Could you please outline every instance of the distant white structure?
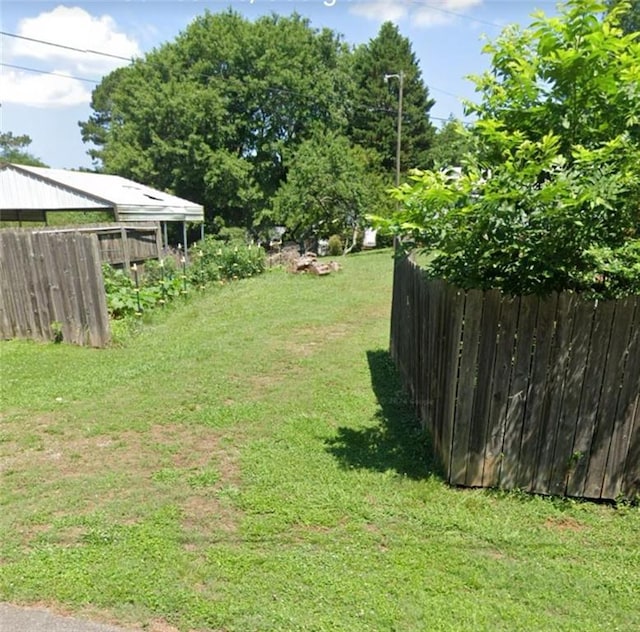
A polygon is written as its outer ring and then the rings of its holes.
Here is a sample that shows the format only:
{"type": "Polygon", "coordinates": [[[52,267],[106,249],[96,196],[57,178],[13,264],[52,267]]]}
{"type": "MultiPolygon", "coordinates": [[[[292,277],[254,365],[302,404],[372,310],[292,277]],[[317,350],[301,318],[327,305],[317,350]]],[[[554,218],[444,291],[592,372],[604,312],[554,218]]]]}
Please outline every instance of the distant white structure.
{"type": "Polygon", "coordinates": [[[377,230],[370,228],[365,228],[364,233],[362,247],[365,248],[375,248],[377,243],[377,230]]]}

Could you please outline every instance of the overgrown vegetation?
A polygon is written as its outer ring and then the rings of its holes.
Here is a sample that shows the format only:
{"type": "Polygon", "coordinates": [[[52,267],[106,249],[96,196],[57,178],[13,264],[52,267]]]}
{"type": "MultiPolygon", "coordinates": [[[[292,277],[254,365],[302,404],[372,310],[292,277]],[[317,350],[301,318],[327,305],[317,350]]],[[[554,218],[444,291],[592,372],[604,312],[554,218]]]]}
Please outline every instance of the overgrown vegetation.
{"type": "Polygon", "coordinates": [[[427,271],[464,287],[499,288],[511,293],[543,293],[571,289],[606,298],[640,293],[640,41],[637,33],[625,35],[619,23],[629,4],[621,1],[602,18],[606,6],[594,0],[570,0],[555,18],[538,13],[528,30],[509,26],[496,41],[484,48],[492,57],[492,70],[474,79],[482,100],[467,106],[478,119],[467,134],[473,145],[461,174],[435,171],[415,172],[411,184],[402,185],[395,194],[402,206],[392,220],[379,222],[398,235],[410,237],[406,246],[418,244],[433,252],[427,271]]]}
{"type": "Polygon", "coordinates": [[[343,274],[318,278],[275,271],[197,295],[177,309],[159,311],[141,334],[120,347],[101,350],[26,341],[2,341],[0,532],[0,601],[45,605],[70,613],[149,630],[229,630],[402,631],[518,630],[590,632],[639,629],[640,509],[447,487],[442,481],[389,360],[387,350],[392,261],[390,251],[359,254],[343,260],[343,274]]]}
{"type": "Polygon", "coordinates": [[[197,290],[203,290],[207,285],[250,277],[265,271],[265,254],[261,247],[234,242],[228,243],[207,236],[204,241],[192,248],[187,258],[179,254],[167,257],[159,261],[149,260],[140,269],[136,266],[127,272],[114,268],[107,264],[103,264],[103,274],[107,299],[107,306],[111,317],[115,319],[125,318],[137,315],[159,306],[164,306],[178,297],[187,295],[197,290]]]}

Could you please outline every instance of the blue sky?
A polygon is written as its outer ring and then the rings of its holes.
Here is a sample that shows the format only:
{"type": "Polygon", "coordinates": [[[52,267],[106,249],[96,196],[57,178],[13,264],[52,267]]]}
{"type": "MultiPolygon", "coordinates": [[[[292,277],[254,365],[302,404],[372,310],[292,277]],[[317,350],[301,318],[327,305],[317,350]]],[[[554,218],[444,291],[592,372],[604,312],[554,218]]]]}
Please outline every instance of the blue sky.
{"type": "Polygon", "coordinates": [[[126,58],[140,56],[151,49],[172,40],[198,15],[208,9],[213,12],[228,10],[229,6],[251,19],[266,13],[290,14],[295,11],[309,18],[314,28],[328,27],[339,33],[352,45],[364,43],[375,37],[383,20],[393,20],[411,41],[422,70],[423,78],[436,102],[431,112],[434,118],[446,119],[450,114],[463,118],[462,98],[474,99],[473,85],[465,76],[480,73],[488,67],[489,57],[481,53],[484,39],[493,40],[508,23],[529,24],[536,9],[555,14],[556,1],[500,0],[173,0],[98,0],[66,3],[32,0],[2,0],[1,31],[8,34],[1,37],[2,53],[0,71],[0,129],[18,134],[28,134],[33,140],[30,151],[52,167],[71,168],[91,165],[77,123],[92,114],[89,104],[91,91],[104,74],[126,61],[64,48],[44,45],[23,38],[42,40],[78,49],[98,51],[126,58]],[[75,80],[58,75],[71,75],[75,80]]]}

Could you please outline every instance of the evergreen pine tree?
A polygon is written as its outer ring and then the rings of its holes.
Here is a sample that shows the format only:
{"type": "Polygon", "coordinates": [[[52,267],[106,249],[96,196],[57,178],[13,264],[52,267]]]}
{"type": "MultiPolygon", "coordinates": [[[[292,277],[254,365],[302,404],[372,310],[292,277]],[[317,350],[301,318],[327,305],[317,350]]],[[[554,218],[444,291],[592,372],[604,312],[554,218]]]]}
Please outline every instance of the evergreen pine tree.
{"type": "Polygon", "coordinates": [[[354,50],[355,101],[349,127],[349,134],[353,142],[366,148],[376,150],[380,156],[382,167],[392,180],[396,168],[397,128],[400,84],[399,77],[391,77],[385,83],[385,75],[391,74],[396,75],[403,74],[403,88],[401,154],[400,164],[402,174],[412,168],[426,168],[430,164],[429,151],[436,132],[429,118],[429,111],[435,102],[430,98],[409,40],[401,35],[397,27],[389,21],[382,25],[377,37],[354,50]]]}

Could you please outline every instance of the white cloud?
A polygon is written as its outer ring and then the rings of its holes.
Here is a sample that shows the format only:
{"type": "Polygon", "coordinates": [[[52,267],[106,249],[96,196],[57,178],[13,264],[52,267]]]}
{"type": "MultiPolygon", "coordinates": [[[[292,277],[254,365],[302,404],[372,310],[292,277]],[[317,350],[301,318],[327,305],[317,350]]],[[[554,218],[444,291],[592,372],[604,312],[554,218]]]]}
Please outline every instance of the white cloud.
{"type": "MultiPolygon", "coordinates": [[[[39,75],[11,70],[2,73],[1,89],[3,102],[35,107],[62,107],[73,106],[89,102],[91,97],[91,85],[77,80],[50,74],[39,75]]],[[[52,71],[53,73],[68,74],[63,71],[52,71]]]]}
{"type": "MultiPolygon", "coordinates": [[[[95,16],[78,7],[69,7],[61,5],[50,11],[41,13],[35,17],[22,19],[18,24],[16,34],[27,39],[7,38],[3,41],[4,49],[4,60],[15,65],[28,66],[52,72],[54,64],[58,73],[97,80],[115,68],[127,64],[130,58],[142,55],[136,40],[119,30],[114,20],[109,15],[95,16]],[[125,59],[92,54],[86,51],[97,51],[120,57],[125,59]],[[30,40],[40,40],[61,45],[52,46],[30,40]]],[[[43,107],[63,107],[89,102],[92,84],[51,75],[30,73],[23,71],[13,71],[9,73],[3,72],[3,101],[43,107]]]]}
{"type": "Polygon", "coordinates": [[[355,3],[349,10],[353,14],[381,22],[388,21],[397,22],[408,18],[417,25],[426,27],[447,24],[454,21],[457,13],[463,13],[470,8],[482,4],[482,0],[367,0],[355,3]]]}
{"type": "Polygon", "coordinates": [[[355,3],[350,9],[350,13],[374,20],[382,22],[388,21],[397,22],[407,16],[411,2],[408,0],[397,0],[393,1],[385,0],[367,0],[369,1],[355,3]]]}

